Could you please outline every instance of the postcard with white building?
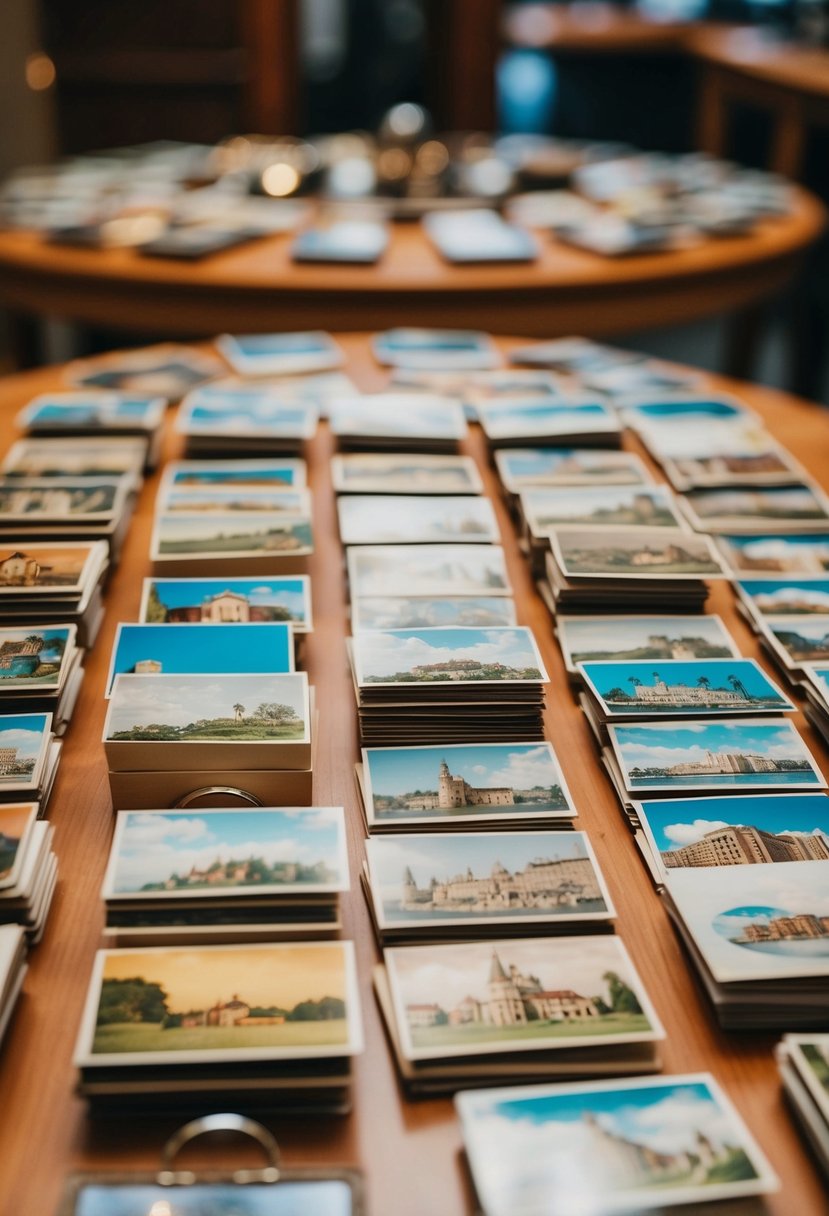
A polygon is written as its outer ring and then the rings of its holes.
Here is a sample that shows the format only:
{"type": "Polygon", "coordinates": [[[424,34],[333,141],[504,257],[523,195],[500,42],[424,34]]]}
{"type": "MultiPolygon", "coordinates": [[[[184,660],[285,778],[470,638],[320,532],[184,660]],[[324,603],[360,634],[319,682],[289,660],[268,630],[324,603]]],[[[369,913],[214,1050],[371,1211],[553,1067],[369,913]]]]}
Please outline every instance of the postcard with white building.
{"type": "Polygon", "coordinates": [[[52,715],[48,713],[25,713],[21,714],[0,714],[0,795],[4,796],[18,791],[30,791],[37,788],[43,771],[52,734],[52,715]]]}
{"type": "Polygon", "coordinates": [[[603,720],[631,718],[645,720],[660,717],[756,715],[793,712],[796,706],[766,675],[754,659],[703,659],[686,661],[677,660],[655,663],[643,660],[628,662],[603,661],[578,664],[578,669],[603,720]]]}
{"type": "Polygon", "coordinates": [[[636,527],[608,529],[593,525],[589,527],[556,527],[550,534],[550,543],[557,565],[566,578],[573,579],[679,580],[721,578],[726,576],[721,561],[708,537],[677,528],[663,527],[636,527]]]}
{"type": "Polygon", "coordinates": [[[139,620],[144,623],[195,624],[286,622],[291,624],[295,633],[308,632],[312,626],[310,581],[307,575],[276,577],[266,575],[258,578],[146,578],[143,584],[139,620]]]}

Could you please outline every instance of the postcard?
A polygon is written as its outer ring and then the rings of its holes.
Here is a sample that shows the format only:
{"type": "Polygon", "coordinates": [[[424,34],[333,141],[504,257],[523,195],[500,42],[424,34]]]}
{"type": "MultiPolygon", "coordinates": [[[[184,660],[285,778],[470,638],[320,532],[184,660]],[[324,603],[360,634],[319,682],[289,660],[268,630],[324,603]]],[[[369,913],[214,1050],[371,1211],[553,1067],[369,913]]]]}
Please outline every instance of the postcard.
{"type": "Polygon", "coordinates": [[[351,596],[397,596],[404,587],[408,596],[506,596],[511,594],[503,549],[499,546],[432,545],[413,548],[393,546],[369,546],[349,548],[346,557],[351,596]]]}
{"type": "Polygon", "coordinates": [[[97,953],[76,1050],[75,1065],[82,1068],[133,1065],[209,1064],[263,1060],[341,1057],[358,1053],[362,1047],[353,947],[351,942],[217,946],[104,949],[97,953]]]}
{"type": "Polygon", "coordinates": [[[364,800],[369,824],[407,825],[457,821],[461,824],[496,819],[547,817],[572,819],[577,813],[551,744],[536,743],[423,746],[392,748],[368,748],[362,750],[364,800]]]}
{"type": "Polygon", "coordinates": [[[685,494],[679,503],[693,526],[702,531],[737,529],[741,528],[759,531],[774,528],[796,531],[811,528],[825,528],[829,523],[829,505],[820,491],[806,484],[783,486],[766,486],[694,489],[685,494]]]}
{"type": "Polygon", "coordinates": [[[172,899],[292,896],[341,892],[348,889],[349,879],[343,808],[236,808],[230,809],[202,809],[190,811],[122,811],[118,815],[102,896],[105,901],[172,899]]]}
{"type": "Polygon", "coordinates": [[[309,518],[263,513],[240,513],[192,515],[182,512],[156,515],[151,543],[151,556],[153,560],[166,557],[186,557],[203,558],[254,556],[302,556],[313,552],[311,524],[309,518]]]}
{"type": "Polygon", "coordinates": [[[741,720],[686,723],[661,722],[609,727],[609,733],[626,789],[632,792],[664,792],[718,789],[734,790],[771,788],[826,789],[826,782],[794,725],[788,720],[772,721],[741,720]]]}
{"type": "Polygon", "coordinates": [[[510,401],[515,402],[557,399],[568,395],[564,382],[545,370],[507,368],[469,374],[462,383],[459,393],[465,403],[474,407],[482,402],[493,401],[510,401]]]}
{"type": "Polygon", "coordinates": [[[681,491],[708,486],[751,485],[763,486],[801,481],[805,475],[804,470],[785,449],[768,439],[765,444],[751,445],[737,451],[683,455],[662,459],[663,469],[675,489],[681,491]]]}
{"type": "Polygon", "coordinates": [[[358,596],[351,599],[351,615],[352,631],[356,633],[366,629],[384,629],[463,626],[482,628],[517,624],[514,601],[509,597],[464,596],[452,598],[419,598],[365,597],[358,596]]]}
{"type": "Polygon", "coordinates": [[[757,615],[777,615],[808,616],[814,614],[823,614],[829,616],[829,577],[792,576],[778,579],[768,578],[736,581],[735,588],[740,597],[757,615]]]}
{"type": "Polygon", "coordinates": [[[459,1057],[653,1041],[665,1036],[623,942],[617,936],[520,939],[390,948],[383,951],[403,1054],[409,1061],[459,1057]]]}
{"type": "Polygon", "coordinates": [[[521,510],[533,535],[541,535],[553,528],[575,525],[598,526],[602,528],[659,527],[684,528],[684,521],[678,513],[670,490],[663,486],[643,487],[602,487],[591,486],[560,488],[533,487],[520,491],[521,510]]]}
{"type": "Polygon", "coordinates": [[[496,627],[486,630],[471,628],[369,631],[353,636],[353,658],[356,680],[359,685],[390,684],[395,686],[452,685],[487,682],[546,683],[548,677],[531,630],[525,627],[496,627]]]}
{"type": "Polygon", "coordinates": [[[23,526],[51,521],[95,525],[119,518],[125,510],[129,493],[135,489],[136,482],[128,476],[117,479],[54,477],[40,479],[16,477],[0,474],[0,523],[5,526],[18,520],[23,526]]]}
{"type": "Polygon", "coordinates": [[[728,535],[718,537],[718,544],[732,571],[739,575],[746,575],[775,577],[784,574],[826,575],[829,570],[829,531],[818,534],[798,534],[728,535]]]}
{"type": "Polygon", "coordinates": [[[620,433],[619,419],[611,408],[598,402],[574,400],[557,404],[545,402],[529,403],[483,403],[477,407],[479,421],[487,438],[493,442],[522,438],[554,439],[574,435],[614,435],[620,433]]]}
{"type": "Polygon", "coordinates": [[[425,495],[440,494],[476,495],[483,492],[483,483],[474,460],[468,456],[379,453],[356,453],[335,455],[331,461],[332,479],[336,493],[425,495]]]}
{"type": "Polygon", "coordinates": [[[306,575],[290,577],[230,578],[200,579],[194,578],[144,579],[139,620],[148,623],[237,623],[290,622],[297,633],[309,632],[312,627],[310,581],[306,575]]]}
{"type": "Polygon", "coordinates": [[[207,387],[190,392],[182,403],[174,425],[178,433],[188,436],[264,438],[271,441],[285,439],[300,441],[310,439],[316,431],[319,415],[317,407],[306,402],[285,400],[277,389],[247,384],[236,387],[207,387]]]}
{"type": "Polygon", "coordinates": [[[576,664],[609,660],[615,661],[700,659],[740,657],[740,650],[718,615],[646,616],[571,616],[557,615],[555,622],[556,634],[568,671],[576,671],[576,664]]]}
{"type": "Polygon", "coordinates": [[[634,396],[639,397],[644,394],[663,393],[670,394],[684,392],[694,388],[703,378],[699,373],[660,360],[640,357],[640,359],[605,368],[587,369],[581,371],[578,376],[585,388],[603,393],[609,397],[623,399],[634,396]]]}
{"type": "Polygon", "coordinates": [[[829,886],[824,862],[811,860],[794,863],[731,867],[725,882],[717,869],[680,869],[670,875],[670,898],[715,981],[720,984],[747,981],[783,981],[787,978],[829,976],[829,886]]]}
{"type": "Polygon", "coordinates": [[[103,431],[153,431],[161,425],[166,408],[166,399],[161,396],[130,396],[118,393],[74,392],[58,392],[37,396],[16,416],[15,422],[20,428],[30,432],[53,430],[67,431],[96,429],[103,431]]]}
{"type": "Polygon", "coordinates": [[[492,502],[481,496],[443,497],[348,495],[338,498],[337,507],[341,540],[344,545],[423,543],[497,543],[501,538],[492,502]]]}
{"type": "Polygon", "coordinates": [[[210,674],[218,672],[226,674],[274,674],[294,672],[293,632],[290,623],[261,623],[137,624],[121,622],[117,625],[105,695],[109,696],[115,677],[122,673],[147,674],[210,674]]]}
{"type": "Polygon", "coordinates": [[[6,690],[35,689],[39,691],[59,691],[64,678],[66,666],[65,659],[74,651],[76,643],[76,627],[72,625],[50,627],[32,626],[17,628],[0,628],[0,698],[6,690]]]}
{"type": "Polygon", "coordinates": [[[666,426],[676,423],[684,426],[692,423],[703,427],[723,421],[731,422],[750,418],[759,421],[758,415],[737,398],[725,395],[710,396],[706,395],[677,395],[641,400],[622,406],[622,412],[626,422],[635,429],[666,426]]]}
{"type": "Polygon", "coordinates": [[[277,1187],[270,1183],[189,1182],[184,1186],[162,1185],[156,1182],[99,1181],[82,1183],[75,1194],[75,1206],[66,1210],[61,1216],[135,1216],[140,1213],[171,1212],[170,1200],[175,1203],[175,1216],[200,1216],[209,1210],[212,1216],[239,1216],[240,1188],[243,1192],[246,1216],[296,1216],[301,1213],[311,1216],[361,1216],[365,1209],[356,1197],[350,1180],[339,1176],[339,1171],[332,1169],[329,1177],[326,1169],[314,1177],[292,1178],[282,1172],[277,1187]]]}
{"type": "Polygon", "coordinates": [[[498,368],[502,361],[497,349],[489,335],[479,331],[400,327],[377,334],[372,338],[372,348],[376,359],[385,366],[427,370],[468,370],[498,368]]]}
{"type": "Polygon", "coordinates": [[[609,922],[616,914],[587,837],[583,832],[542,832],[454,833],[382,836],[365,841],[375,918],[380,932],[406,929],[429,934],[433,928],[488,926],[514,921],[518,933],[522,922],[557,924],[609,922]]]}
{"type": "Polygon", "coordinates": [[[280,459],[272,458],[267,460],[201,461],[181,461],[169,463],[165,468],[161,484],[177,489],[227,489],[245,487],[269,488],[275,490],[286,487],[301,488],[305,486],[307,468],[304,460],[296,459],[280,459]]]}
{"type": "Polygon", "coordinates": [[[160,513],[225,514],[265,512],[310,516],[311,508],[310,492],[306,488],[288,489],[276,489],[244,486],[238,487],[233,486],[220,488],[191,486],[176,488],[167,485],[160,488],[156,503],[156,511],[160,513]]]}
{"type": "Polygon", "coordinates": [[[820,1112],[822,1119],[829,1124],[829,1034],[786,1034],[784,1040],[787,1052],[820,1112]]]}
{"type": "Polygon", "coordinates": [[[106,541],[97,541],[89,543],[75,542],[27,543],[20,548],[0,547],[0,596],[29,595],[80,595],[93,575],[99,574],[106,561],[106,541]]]}
{"type": "Polygon", "coordinates": [[[51,737],[52,727],[52,715],[48,713],[32,713],[28,714],[0,714],[0,791],[4,794],[19,790],[30,790],[38,784],[51,737]]]}
{"type": "Polygon", "coordinates": [[[607,661],[579,663],[578,670],[595,697],[604,716],[608,718],[664,716],[715,716],[737,714],[777,713],[795,710],[796,706],[765,674],[754,659],[722,659],[670,660],[657,664],[647,660],[621,662],[607,661]]]}
{"type": "Polygon", "coordinates": [[[508,492],[519,493],[526,488],[534,486],[560,486],[601,484],[606,485],[653,485],[653,478],[640,457],[632,453],[615,449],[533,448],[498,449],[494,456],[500,479],[508,492]]]}
{"type": "Polygon", "coordinates": [[[810,664],[804,665],[803,671],[805,675],[815,688],[818,694],[823,700],[828,712],[829,710],[829,662],[825,662],[818,664],[810,664]]]}
{"type": "Polygon", "coordinates": [[[145,463],[147,449],[145,440],[138,436],[111,436],[96,438],[87,436],[81,439],[53,438],[40,437],[21,440],[13,444],[0,465],[5,477],[94,477],[109,478],[130,474],[140,477],[145,463]]]}
{"type": "Polygon", "coordinates": [[[635,426],[641,440],[660,463],[690,455],[709,458],[737,453],[759,453],[767,448],[770,437],[760,422],[750,418],[724,416],[720,418],[708,418],[703,422],[697,419],[673,419],[662,423],[641,421],[635,426]]]}
{"type": "Polygon", "coordinates": [[[178,400],[193,387],[223,374],[224,368],[220,361],[214,357],[177,344],[163,344],[137,351],[121,352],[71,364],[68,370],[69,378],[73,383],[86,387],[130,393],[159,395],[170,401],[178,400]]]}
{"type": "Polygon", "coordinates": [[[708,1202],[771,1193],[780,1184],[736,1109],[710,1074],[691,1074],[649,1079],[639,1078],[610,1082],[548,1085],[463,1092],[455,1098],[477,1195],[487,1216],[585,1216],[601,1212],[602,1216],[689,1205],[700,1211],[708,1202]]]}
{"type": "Polygon", "coordinates": [[[310,372],[340,367],[344,362],[344,352],[328,333],[320,331],[310,332],[235,335],[225,334],[216,339],[216,346],[235,372],[242,376],[261,376],[310,372]]]}
{"type": "Polygon", "coordinates": [[[794,621],[788,616],[765,615],[761,622],[762,631],[771,643],[774,651],[788,669],[793,670],[803,666],[829,661],[829,615],[814,614],[799,617],[794,621]]]}
{"type": "Polygon", "coordinates": [[[550,542],[556,562],[566,577],[639,580],[643,579],[676,580],[724,578],[726,574],[710,538],[680,529],[639,527],[614,530],[612,534],[602,527],[583,528],[559,527],[550,533],[550,542]]]}
{"type": "Polygon", "coordinates": [[[644,361],[646,357],[641,353],[614,347],[581,337],[570,337],[539,342],[512,349],[509,355],[510,361],[516,364],[550,368],[561,373],[575,376],[644,361]]]}
{"type": "Polygon", "coordinates": [[[675,798],[663,801],[647,800],[633,804],[654,855],[668,880],[679,869],[811,861],[829,861],[829,796],[819,794],[778,794],[687,798],[675,798]]]}
{"type": "Polygon", "coordinates": [[[395,393],[375,393],[347,398],[341,397],[333,399],[328,407],[332,433],[337,436],[374,437],[386,437],[404,440],[420,439],[432,441],[454,442],[466,437],[468,430],[463,408],[456,399],[429,394],[399,392],[395,393]]]}
{"type": "Polygon", "coordinates": [[[0,806],[0,890],[16,887],[25,841],[38,816],[38,803],[11,803],[0,806]]]}

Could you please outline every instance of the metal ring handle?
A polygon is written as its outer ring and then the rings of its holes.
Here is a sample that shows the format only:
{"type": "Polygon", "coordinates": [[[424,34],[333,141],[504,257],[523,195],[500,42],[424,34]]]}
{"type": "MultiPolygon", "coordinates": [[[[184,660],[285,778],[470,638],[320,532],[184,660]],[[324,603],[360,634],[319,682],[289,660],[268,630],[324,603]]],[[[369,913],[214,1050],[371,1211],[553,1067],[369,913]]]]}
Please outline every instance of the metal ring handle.
{"type": "Polygon", "coordinates": [[[240,1181],[250,1179],[255,1173],[261,1180],[276,1181],[279,1175],[280,1153],[278,1143],[270,1131],[258,1122],[236,1113],[219,1113],[198,1118],[182,1126],[168,1139],[162,1149],[158,1181],[162,1186],[177,1183],[192,1183],[196,1177],[189,1171],[174,1171],[172,1167],[175,1159],[185,1146],[201,1136],[218,1131],[235,1132],[253,1139],[262,1149],[267,1160],[268,1169],[258,1171],[240,1170],[237,1176],[240,1181]]]}
{"type": "Polygon", "coordinates": [[[174,803],[171,809],[184,809],[192,805],[196,799],[206,796],[227,795],[237,798],[251,805],[259,807],[263,806],[261,800],[249,791],[237,787],[225,786],[207,786],[191,791],[174,803]]]}

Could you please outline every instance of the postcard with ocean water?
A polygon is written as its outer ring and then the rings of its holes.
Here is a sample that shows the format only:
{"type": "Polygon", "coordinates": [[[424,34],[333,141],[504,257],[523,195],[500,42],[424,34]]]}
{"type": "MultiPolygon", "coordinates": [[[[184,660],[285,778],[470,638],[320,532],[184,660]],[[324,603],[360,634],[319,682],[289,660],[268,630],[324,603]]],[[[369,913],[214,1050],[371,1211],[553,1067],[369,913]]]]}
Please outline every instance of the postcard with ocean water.
{"type": "Polygon", "coordinates": [[[351,596],[399,596],[403,588],[407,596],[505,596],[511,594],[503,550],[500,546],[424,545],[415,549],[396,546],[366,546],[349,548],[346,557],[351,596]]]}
{"type": "Polygon", "coordinates": [[[689,395],[677,394],[641,400],[623,406],[622,411],[626,421],[633,427],[668,425],[672,423],[688,424],[693,423],[705,426],[725,420],[731,421],[757,417],[753,411],[736,397],[725,396],[689,395]]]}
{"type": "Polygon", "coordinates": [[[0,595],[43,595],[78,594],[82,592],[94,569],[100,569],[106,554],[106,542],[99,541],[88,543],[77,542],[27,543],[18,548],[7,545],[0,549],[0,595]]]}
{"type": "Polygon", "coordinates": [[[137,624],[120,622],[117,627],[106,688],[108,696],[116,676],[123,673],[153,674],[244,673],[276,674],[294,672],[294,651],[292,626],[286,623],[232,624],[137,624]]]}
{"type": "Polygon", "coordinates": [[[37,781],[44,761],[52,730],[52,714],[34,713],[30,714],[0,714],[0,754],[2,761],[0,768],[0,792],[31,789],[37,781]]]}
{"type": "Polygon", "coordinates": [[[35,802],[6,804],[0,807],[0,889],[15,886],[21,857],[21,847],[27,835],[37,819],[38,807],[35,802]]]}
{"type": "Polygon", "coordinates": [[[829,615],[815,614],[807,617],[799,617],[794,621],[788,616],[781,617],[770,615],[762,617],[762,630],[770,640],[775,651],[789,669],[829,660],[829,615]]]}
{"type": "Polygon", "coordinates": [[[792,722],[743,719],[729,721],[682,723],[665,722],[609,727],[610,738],[627,789],[632,792],[662,792],[716,789],[825,789],[826,782],[792,722]]]}
{"type": "Polygon", "coordinates": [[[244,1216],[362,1216],[364,1209],[356,1203],[354,1193],[348,1180],[337,1178],[307,1178],[292,1180],[283,1176],[277,1185],[246,1182],[242,1187],[237,1183],[189,1183],[184,1186],[161,1185],[153,1182],[110,1182],[84,1183],[77,1192],[74,1208],[67,1210],[74,1216],[143,1216],[157,1211],[175,1212],[175,1216],[202,1216],[209,1211],[212,1216],[239,1216],[240,1190],[244,1193],[244,1216]],[[176,1206],[170,1209],[171,1200],[176,1206]]]}
{"type": "Polygon", "coordinates": [[[780,1184],[735,1108],[709,1073],[658,1078],[471,1091],[458,1094],[456,1102],[476,1191],[485,1216],[606,1216],[690,1204],[699,1212],[710,1202],[774,1192],[780,1184]]]}
{"type": "Polygon", "coordinates": [[[278,489],[284,487],[301,488],[306,485],[307,466],[303,459],[274,459],[264,460],[195,461],[179,461],[167,465],[162,478],[162,485],[177,488],[228,489],[240,486],[278,489]]]}
{"type": "Polygon", "coordinates": [[[740,657],[739,649],[718,615],[669,616],[559,616],[555,620],[556,631],[567,669],[574,672],[576,664],[607,660],[617,661],[699,659],[740,657]]]}
{"type": "Polygon", "coordinates": [[[215,946],[196,948],[159,947],[98,951],[76,1049],[75,1064],[82,1068],[153,1064],[216,1063],[239,1061],[339,1057],[355,1054],[363,1049],[352,942],[321,943],[215,946]]]}
{"type": "Polygon", "coordinates": [[[501,481],[509,492],[516,493],[530,486],[556,486],[601,484],[648,485],[653,484],[653,478],[639,456],[627,451],[596,449],[536,448],[496,450],[495,461],[501,481]]]}
{"type": "Polygon", "coordinates": [[[565,576],[577,578],[590,577],[636,579],[657,579],[726,578],[722,563],[708,537],[679,529],[634,527],[614,530],[612,534],[600,527],[586,528],[560,527],[550,533],[550,543],[558,565],[565,576]]]}
{"type": "Polygon", "coordinates": [[[777,794],[688,798],[634,802],[634,806],[654,856],[660,863],[666,878],[679,869],[808,861],[829,861],[829,796],[819,794],[777,794]]]}
{"type": "Polygon", "coordinates": [[[38,626],[14,629],[0,628],[0,698],[6,690],[18,689],[58,690],[63,682],[65,655],[75,649],[76,626],[72,625],[49,628],[38,626]]]}
{"type": "Polygon", "coordinates": [[[590,434],[614,434],[620,430],[619,420],[611,408],[596,401],[574,401],[553,404],[548,402],[524,403],[519,404],[491,402],[477,406],[479,421],[488,438],[495,441],[523,437],[553,438],[560,436],[590,434]]]}
{"type": "Polygon", "coordinates": [[[495,817],[504,821],[514,814],[524,819],[534,816],[573,819],[577,813],[551,744],[488,744],[473,745],[423,746],[395,748],[369,748],[362,751],[364,798],[369,823],[410,825],[452,821],[475,823],[495,817]]]}
{"type": "Polygon", "coordinates": [[[483,628],[517,624],[514,601],[507,597],[468,596],[451,598],[424,598],[354,597],[351,602],[351,621],[354,634],[366,629],[384,629],[463,626],[483,628]]]}
{"type": "Polygon", "coordinates": [[[376,393],[332,400],[329,407],[331,431],[338,436],[378,437],[456,441],[465,437],[468,429],[462,406],[456,399],[429,394],[399,392],[395,393],[376,393]]]}
{"type": "Polygon", "coordinates": [[[683,521],[676,509],[671,491],[664,486],[644,487],[590,487],[568,488],[530,488],[521,492],[521,510],[532,532],[537,535],[563,525],[583,525],[607,527],[684,527],[683,521]]]}
{"type": "Polygon", "coordinates": [[[483,496],[424,497],[387,495],[382,497],[350,495],[339,497],[337,505],[341,540],[344,545],[420,543],[490,543],[499,541],[500,535],[492,503],[483,496]]]}
{"type": "Polygon", "coordinates": [[[482,493],[483,485],[475,462],[469,456],[415,454],[355,453],[335,455],[331,460],[331,474],[336,493],[357,493],[422,495],[441,494],[474,495],[482,493]]]}
{"type": "Polygon", "coordinates": [[[798,574],[825,576],[829,568],[829,532],[818,534],[812,533],[799,535],[769,534],[744,536],[730,535],[718,537],[718,544],[733,572],[738,575],[766,576],[772,578],[785,574],[798,574]]]}
{"type": "Polygon", "coordinates": [[[762,615],[777,615],[808,616],[814,614],[829,614],[829,577],[792,576],[788,578],[771,578],[740,580],[734,585],[740,597],[753,611],[762,615]]]}
{"type": "Polygon", "coordinates": [[[380,930],[407,928],[428,933],[434,928],[449,928],[461,925],[492,925],[514,920],[517,933],[523,921],[544,922],[552,925],[574,922],[607,922],[615,917],[613,905],[589,842],[584,832],[523,832],[427,834],[375,837],[365,841],[375,916],[380,930]]]}
{"type": "Polygon", "coordinates": [[[267,512],[190,515],[182,513],[156,515],[151,546],[151,558],[178,557],[210,558],[272,555],[275,559],[281,555],[300,556],[313,552],[311,521],[306,517],[267,512]]]}
{"type": "Polygon", "coordinates": [[[671,660],[654,665],[651,661],[616,662],[608,661],[579,664],[579,670],[607,717],[646,716],[748,714],[794,711],[796,706],[765,674],[754,659],[725,659],[671,660]]]}
{"type": "Polygon", "coordinates": [[[411,1061],[591,1046],[611,1047],[613,1043],[652,1042],[665,1036],[623,942],[617,936],[519,939],[385,949],[384,953],[403,1055],[411,1061]]]}
{"type": "Polygon", "coordinates": [[[733,867],[726,880],[716,869],[682,869],[670,875],[669,894],[714,979],[720,984],[752,980],[783,980],[787,977],[829,976],[829,888],[826,865],[822,861],[733,867]]]}
{"type": "Polygon", "coordinates": [[[343,808],[256,808],[180,811],[123,811],[118,814],[109,863],[101,896],[107,901],[169,899],[222,898],[342,892],[349,884],[343,808]]]}
{"type": "Polygon", "coordinates": [[[353,640],[354,667],[358,684],[420,685],[442,683],[455,685],[459,682],[547,682],[548,677],[531,631],[525,627],[498,627],[487,630],[468,628],[444,629],[369,631],[356,635],[353,640]]]}
{"type": "Polygon", "coordinates": [[[153,430],[161,425],[166,407],[166,400],[160,396],[130,396],[118,393],[59,393],[37,396],[17,416],[15,421],[20,428],[29,431],[48,430],[60,428],[68,430],[93,428],[103,430],[153,430]]]}
{"type": "Polygon", "coordinates": [[[297,633],[309,631],[312,626],[310,582],[306,574],[292,577],[222,578],[209,579],[185,578],[161,579],[149,578],[144,580],[139,619],[147,623],[231,623],[290,622],[297,633]]]}

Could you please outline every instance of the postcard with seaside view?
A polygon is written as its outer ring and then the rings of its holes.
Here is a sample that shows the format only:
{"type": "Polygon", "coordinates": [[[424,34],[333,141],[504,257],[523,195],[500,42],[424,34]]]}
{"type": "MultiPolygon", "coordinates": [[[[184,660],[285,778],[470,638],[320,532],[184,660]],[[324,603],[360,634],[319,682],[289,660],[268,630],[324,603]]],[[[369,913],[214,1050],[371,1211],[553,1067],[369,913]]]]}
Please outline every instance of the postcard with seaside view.
{"type": "Polygon", "coordinates": [[[548,678],[532,632],[526,627],[496,627],[486,630],[472,628],[368,631],[354,636],[352,644],[355,675],[359,685],[388,684],[399,686],[493,682],[517,682],[546,683],[548,678]]]}
{"type": "Polygon", "coordinates": [[[675,716],[712,716],[791,712],[797,707],[765,674],[754,659],[730,659],[670,660],[656,664],[651,661],[614,662],[610,661],[579,663],[578,670],[607,718],[675,716]]]}
{"type": "Polygon", "coordinates": [[[289,622],[297,633],[307,632],[312,628],[310,582],[306,574],[292,577],[226,578],[202,579],[194,578],[144,579],[139,619],[147,623],[236,623],[289,622]]]}
{"type": "Polygon", "coordinates": [[[76,626],[62,625],[51,628],[36,626],[16,628],[0,628],[0,698],[4,692],[19,689],[36,689],[40,691],[58,691],[66,673],[67,655],[71,656],[75,650],[76,626]]]}

